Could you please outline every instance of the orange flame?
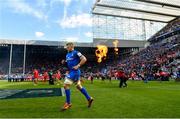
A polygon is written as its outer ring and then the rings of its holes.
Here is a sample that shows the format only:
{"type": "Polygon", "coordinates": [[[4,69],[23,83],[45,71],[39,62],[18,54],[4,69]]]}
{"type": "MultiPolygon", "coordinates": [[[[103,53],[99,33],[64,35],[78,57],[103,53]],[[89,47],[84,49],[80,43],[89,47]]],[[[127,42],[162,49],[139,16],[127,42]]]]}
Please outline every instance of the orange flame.
{"type": "Polygon", "coordinates": [[[119,41],[118,40],[114,40],[116,41],[113,41],[114,49],[115,54],[118,55],[118,50],[119,52],[118,45],[119,41]]]}
{"type": "Polygon", "coordinates": [[[118,48],[114,48],[115,54],[118,55],[119,48],[118,50],[118,48]]]}
{"type": "Polygon", "coordinates": [[[100,63],[101,63],[103,59],[106,59],[108,50],[108,47],[105,45],[97,45],[97,48],[95,52],[97,58],[97,62],[100,63]]]}

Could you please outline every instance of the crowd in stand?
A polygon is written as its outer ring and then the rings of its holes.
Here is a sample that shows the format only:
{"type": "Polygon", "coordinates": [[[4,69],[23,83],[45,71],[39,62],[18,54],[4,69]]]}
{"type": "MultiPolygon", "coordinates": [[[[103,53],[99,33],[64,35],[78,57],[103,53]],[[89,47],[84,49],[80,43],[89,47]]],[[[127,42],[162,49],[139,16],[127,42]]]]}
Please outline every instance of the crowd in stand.
{"type": "Polygon", "coordinates": [[[147,78],[150,80],[156,80],[157,78],[160,74],[169,75],[174,74],[177,78],[177,74],[179,74],[178,63],[173,66],[169,66],[169,64],[175,61],[178,61],[178,59],[180,56],[179,46],[179,42],[177,37],[176,37],[169,42],[163,43],[157,43],[153,45],[149,46],[145,49],[134,55],[119,63],[120,66],[123,67],[125,72],[135,74],[132,78],[139,77],[147,78]],[[165,73],[162,73],[163,72],[165,73]]]}
{"type": "Polygon", "coordinates": [[[165,34],[170,33],[174,31],[179,30],[180,26],[180,18],[177,18],[177,19],[173,21],[168,24],[162,29],[149,39],[150,42],[152,42],[156,41],[156,38],[165,34]]]}

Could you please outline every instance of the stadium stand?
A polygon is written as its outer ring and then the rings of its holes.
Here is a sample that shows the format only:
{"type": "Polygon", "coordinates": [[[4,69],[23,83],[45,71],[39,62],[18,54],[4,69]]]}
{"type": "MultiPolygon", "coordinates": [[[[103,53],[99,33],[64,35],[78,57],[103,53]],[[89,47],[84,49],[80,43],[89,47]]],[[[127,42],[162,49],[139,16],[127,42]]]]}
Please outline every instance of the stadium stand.
{"type": "Polygon", "coordinates": [[[128,58],[121,62],[120,61],[120,65],[123,65],[125,70],[128,72],[132,72],[134,71],[139,74],[143,74],[142,75],[146,74],[150,75],[150,79],[155,79],[155,75],[159,72],[157,71],[163,71],[168,73],[174,75],[174,77],[179,78],[179,73],[180,69],[179,65],[180,53],[180,29],[180,18],[177,19],[171,22],[166,26],[159,32],[151,38],[150,37],[149,41],[151,44],[151,45],[134,55],[128,58]]]}

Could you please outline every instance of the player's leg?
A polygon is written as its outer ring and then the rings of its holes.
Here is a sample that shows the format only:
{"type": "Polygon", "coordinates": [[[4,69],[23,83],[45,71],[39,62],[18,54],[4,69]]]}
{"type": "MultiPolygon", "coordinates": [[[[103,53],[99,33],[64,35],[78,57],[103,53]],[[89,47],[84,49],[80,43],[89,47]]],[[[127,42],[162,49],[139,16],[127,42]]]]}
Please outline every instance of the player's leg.
{"type": "Polygon", "coordinates": [[[122,88],[123,84],[123,78],[120,78],[120,82],[119,87],[122,88]]]}
{"type": "Polygon", "coordinates": [[[56,85],[60,85],[60,82],[58,78],[56,78],[56,85]]]}
{"type": "Polygon", "coordinates": [[[37,78],[34,78],[34,85],[37,85],[37,78]]]}
{"type": "Polygon", "coordinates": [[[91,79],[91,84],[93,84],[93,80],[91,76],[90,81],[91,79]]]}
{"type": "Polygon", "coordinates": [[[127,82],[126,84],[127,79],[125,78],[123,78],[124,82],[123,80],[124,84],[123,88],[124,87],[127,87],[127,82]]]}
{"type": "Polygon", "coordinates": [[[70,91],[70,87],[72,84],[73,83],[70,79],[66,78],[65,79],[64,84],[64,88],[66,97],[66,101],[62,109],[62,110],[66,110],[70,108],[72,106],[70,98],[71,92],[70,91]]]}
{"type": "Polygon", "coordinates": [[[94,80],[92,76],[91,78],[91,82],[93,85],[93,80],[94,80]]]}
{"type": "Polygon", "coordinates": [[[83,88],[79,79],[76,83],[76,86],[79,91],[85,96],[88,102],[88,107],[91,107],[91,105],[94,99],[91,97],[90,97],[88,93],[84,87],[83,88]]]}
{"type": "Polygon", "coordinates": [[[66,98],[66,102],[64,103],[71,104],[70,95],[71,95],[70,88],[70,84],[65,84],[64,87],[66,98]]]}
{"type": "Polygon", "coordinates": [[[45,77],[43,82],[45,83],[47,80],[47,78],[45,77]]]}

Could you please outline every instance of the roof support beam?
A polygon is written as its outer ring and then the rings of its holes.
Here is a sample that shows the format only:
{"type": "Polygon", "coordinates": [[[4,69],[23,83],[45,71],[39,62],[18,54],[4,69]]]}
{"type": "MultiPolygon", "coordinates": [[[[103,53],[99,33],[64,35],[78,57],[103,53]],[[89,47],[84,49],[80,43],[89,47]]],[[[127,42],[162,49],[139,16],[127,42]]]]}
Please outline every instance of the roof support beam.
{"type": "Polygon", "coordinates": [[[171,4],[160,2],[153,1],[149,0],[134,0],[137,1],[148,3],[157,4],[159,5],[171,7],[178,8],[180,9],[180,5],[171,4]]]}
{"type": "Polygon", "coordinates": [[[96,0],[96,1],[93,6],[92,8],[92,12],[94,10],[100,0],[96,0]]]}
{"type": "Polygon", "coordinates": [[[133,17],[127,16],[116,15],[105,13],[107,14],[95,12],[93,10],[92,14],[97,15],[108,16],[117,17],[126,18],[135,19],[144,20],[157,22],[168,23],[169,21],[158,20],[146,19],[133,17]]]}
{"type": "Polygon", "coordinates": [[[141,10],[137,8],[137,9],[128,8],[116,6],[107,5],[98,3],[95,5],[98,6],[109,8],[122,9],[127,10],[140,12],[153,14],[158,15],[168,16],[173,17],[179,17],[177,15],[167,14],[158,12],[157,10],[157,12],[153,12],[144,10],[141,10]]]}

